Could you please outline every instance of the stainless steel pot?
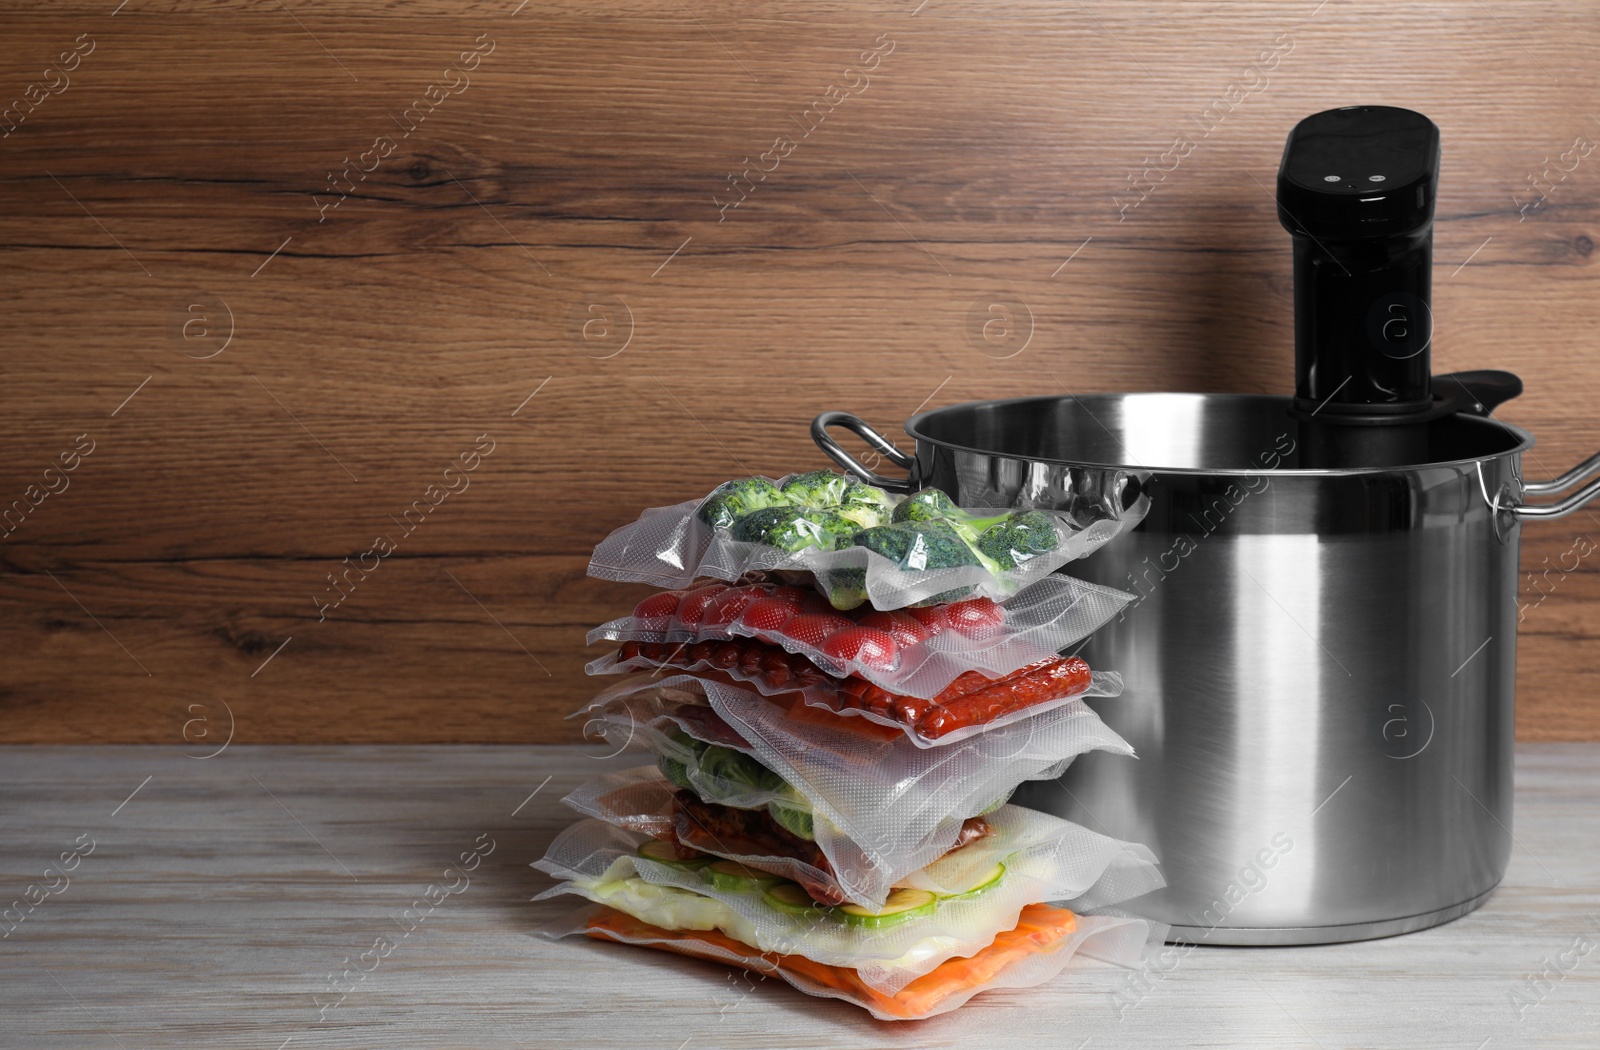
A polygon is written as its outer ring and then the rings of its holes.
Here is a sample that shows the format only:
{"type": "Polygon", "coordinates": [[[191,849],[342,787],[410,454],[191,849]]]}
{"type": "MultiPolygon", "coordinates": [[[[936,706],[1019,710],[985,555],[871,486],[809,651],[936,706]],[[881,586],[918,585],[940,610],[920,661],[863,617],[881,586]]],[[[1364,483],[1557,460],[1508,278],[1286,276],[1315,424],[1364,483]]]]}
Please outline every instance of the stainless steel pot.
{"type": "Polygon", "coordinates": [[[836,462],[869,481],[892,488],[939,486],[963,505],[1060,507],[1082,521],[1123,512],[1143,492],[1151,503],[1140,525],[1068,571],[1139,595],[1123,617],[1095,634],[1082,652],[1094,667],[1122,671],[1127,692],[1093,706],[1138,749],[1138,760],[1095,754],[1080,758],[1060,781],[1028,785],[1017,800],[1154,849],[1169,885],[1130,906],[1173,927],[1172,939],[1230,945],[1318,943],[1386,936],[1445,922],[1481,905],[1504,875],[1512,844],[1513,709],[1519,536],[1522,521],[1569,514],[1600,494],[1600,455],[1551,482],[1524,482],[1520,462],[1534,438],[1514,426],[1466,413],[1427,422],[1426,462],[1406,467],[1314,469],[1300,465],[1316,424],[1294,418],[1289,397],[1149,393],[1034,398],[958,405],[917,415],[904,427],[917,446],[910,457],[854,416],[827,412],[812,425],[817,442],[836,462]],[[911,476],[882,478],[839,447],[826,431],[843,424],[911,476]],[[1553,495],[1587,482],[1586,487],[1555,504],[1529,504],[1530,495],[1553,495]]]}

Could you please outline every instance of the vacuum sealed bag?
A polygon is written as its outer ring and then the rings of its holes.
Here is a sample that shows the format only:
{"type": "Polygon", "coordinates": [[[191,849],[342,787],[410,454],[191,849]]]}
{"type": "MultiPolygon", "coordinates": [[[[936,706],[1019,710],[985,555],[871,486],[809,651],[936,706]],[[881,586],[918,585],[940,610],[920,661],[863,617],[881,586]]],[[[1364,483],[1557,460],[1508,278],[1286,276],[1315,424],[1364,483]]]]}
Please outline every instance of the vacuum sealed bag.
{"type": "MultiPolygon", "coordinates": [[[[924,867],[900,878],[884,903],[893,903],[899,890],[921,890],[960,907],[940,905],[941,921],[971,934],[971,923],[986,917],[959,909],[980,896],[1000,912],[1039,900],[1068,901],[1078,910],[1100,909],[1140,896],[1164,885],[1154,857],[1144,846],[1124,843],[1053,816],[1007,804],[968,824],[979,825],[966,841],[924,867]]],[[[704,807],[671,787],[654,768],[644,767],[601,777],[580,787],[563,801],[596,819],[568,830],[535,866],[564,879],[595,879],[621,856],[647,841],[666,848],[665,862],[709,861],[719,857],[796,884],[805,896],[800,914],[818,920],[832,914],[818,905],[860,906],[870,911],[879,905],[849,901],[826,870],[792,854],[783,843],[757,842],[704,816],[704,807]]],[[[890,938],[866,939],[857,934],[851,946],[855,966],[871,947],[897,959],[906,954],[904,938],[929,926],[908,926],[890,938]]],[[[764,931],[763,944],[786,932],[782,923],[764,931]]],[[[668,880],[670,884],[704,892],[695,883],[668,880]]],[[[648,882],[663,882],[655,874],[643,873],[648,882]]]]}
{"type": "Polygon", "coordinates": [[[797,955],[772,956],[715,930],[665,928],[608,907],[589,907],[540,931],[552,938],[578,933],[597,939],[644,946],[738,966],[760,974],[776,975],[806,994],[841,999],[861,1007],[882,1020],[917,1020],[954,1010],[987,989],[1036,986],[1057,976],[1080,954],[1125,966],[1137,965],[1149,944],[1164,935],[1164,927],[1141,920],[1077,915],[1065,909],[1035,903],[1025,908],[1017,924],[970,957],[951,959],[890,995],[875,989],[851,968],[826,965],[797,955]]]}
{"type": "Polygon", "coordinates": [[[967,821],[1001,805],[1022,780],[1055,778],[1077,754],[1094,749],[1129,755],[1133,749],[1080,700],[945,747],[921,749],[900,731],[808,706],[798,699],[768,698],[742,687],[685,675],[661,679],[638,675],[603,693],[579,713],[590,717],[584,732],[597,732],[616,745],[653,750],[673,781],[705,802],[739,809],[764,810],[788,830],[816,843],[848,898],[866,904],[881,904],[896,881],[939,858],[956,844],[967,821]]]}
{"type": "Polygon", "coordinates": [[[585,665],[591,675],[670,669],[695,673],[701,677],[750,685],[766,696],[799,695],[806,704],[843,716],[861,716],[877,724],[900,730],[920,748],[947,745],[1052,710],[1076,697],[1114,697],[1122,694],[1122,678],[1114,672],[1093,672],[1082,658],[1050,656],[996,680],[972,671],[960,676],[930,700],[899,695],[859,678],[830,678],[804,657],[749,639],[689,643],[625,642],[620,650],[585,665]]]}
{"type": "Polygon", "coordinates": [[[835,610],[816,592],[789,585],[713,583],[689,590],[657,593],[639,602],[631,616],[615,619],[588,633],[588,642],[695,643],[745,637],[757,639],[804,657],[829,677],[858,677],[898,695],[932,699],[966,673],[996,679],[1048,657],[1088,636],[1127,606],[1133,595],[1064,576],[1051,574],[1001,605],[985,597],[906,610],[884,611],[863,606],[847,614],[835,610]]]}
{"type": "Polygon", "coordinates": [[[880,611],[975,597],[1006,599],[1071,560],[1083,557],[1137,522],[1149,507],[1144,496],[1120,517],[1080,522],[1059,511],[1023,508],[970,510],[956,507],[942,491],[931,488],[903,498],[824,469],[775,480],[759,476],[728,482],[703,499],[646,511],[638,520],[613,532],[596,549],[587,572],[598,578],[681,589],[701,576],[735,582],[749,573],[773,574],[789,582],[808,581],[838,609],[852,609],[867,602],[880,611]]]}
{"type": "MultiPolygon", "coordinates": [[[[659,925],[670,915],[674,926],[715,917],[714,928],[763,952],[801,956],[825,964],[853,968],[873,989],[891,994],[953,957],[971,955],[1015,924],[1026,905],[1069,896],[1083,879],[1078,853],[1084,852],[1099,869],[1126,846],[1082,828],[1016,807],[1008,807],[1002,820],[1007,829],[930,866],[925,885],[897,887],[882,906],[819,905],[797,883],[735,861],[673,848],[666,843],[595,820],[583,821],[566,830],[533,866],[563,881],[534,899],[574,893],[659,925]],[[715,901],[721,909],[658,892],[663,886],[715,901]],[[969,849],[981,851],[981,857],[962,858],[969,849]]],[[[1154,860],[1146,854],[1147,871],[1154,874],[1154,860]]],[[[1154,876],[1146,885],[1153,889],[1162,882],[1154,876]]]]}

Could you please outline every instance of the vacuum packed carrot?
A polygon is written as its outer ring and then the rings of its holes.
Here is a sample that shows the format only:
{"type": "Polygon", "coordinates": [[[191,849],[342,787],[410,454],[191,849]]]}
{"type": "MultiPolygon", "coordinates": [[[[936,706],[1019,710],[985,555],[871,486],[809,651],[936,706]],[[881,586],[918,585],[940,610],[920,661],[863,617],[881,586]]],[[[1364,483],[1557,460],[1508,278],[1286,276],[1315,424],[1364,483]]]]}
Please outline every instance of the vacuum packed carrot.
{"type": "Polygon", "coordinates": [[[811,995],[832,993],[885,1017],[908,1020],[929,1016],[945,1001],[964,992],[987,985],[1010,966],[1031,955],[1054,951],[1077,929],[1076,916],[1071,911],[1042,904],[1030,904],[1022,910],[1017,927],[997,935],[992,943],[972,956],[952,958],[890,996],[865,984],[854,969],[822,964],[800,955],[765,954],[718,931],[665,930],[609,908],[600,908],[589,918],[584,932],[592,938],[634,944],[682,954],[738,962],[752,971],[778,975],[811,995]]]}

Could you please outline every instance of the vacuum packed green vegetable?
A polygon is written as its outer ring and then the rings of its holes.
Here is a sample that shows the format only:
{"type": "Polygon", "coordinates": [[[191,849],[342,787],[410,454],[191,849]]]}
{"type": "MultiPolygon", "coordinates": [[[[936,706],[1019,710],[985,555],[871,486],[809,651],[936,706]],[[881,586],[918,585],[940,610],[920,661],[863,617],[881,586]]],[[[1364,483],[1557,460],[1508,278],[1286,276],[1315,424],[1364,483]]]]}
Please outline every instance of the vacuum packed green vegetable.
{"type": "MultiPolygon", "coordinates": [[[[753,577],[812,584],[839,610],[869,605],[882,612],[978,597],[1004,602],[1068,562],[1084,556],[1138,522],[1149,507],[1142,494],[1125,506],[1116,494],[1098,502],[1078,498],[1066,509],[985,509],[960,507],[947,493],[931,487],[905,497],[831,470],[816,470],[775,479],[756,475],[725,482],[701,499],[646,511],[637,521],[616,530],[597,546],[589,567],[589,575],[621,582],[641,582],[668,589],[686,587],[698,577],[734,581],[753,577]]],[[[998,492],[984,495],[1005,502],[1011,497],[998,492]]]]}
{"type": "MultiPolygon", "coordinates": [[[[911,571],[978,566],[996,576],[1057,547],[1060,540],[1050,516],[1038,510],[1009,511],[980,515],[961,509],[941,489],[924,489],[900,501],[886,492],[826,469],[791,476],[781,487],[760,476],[722,484],[700,507],[699,518],[738,541],[759,543],[794,554],[812,547],[827,552],[860,545],[911,571]]],[[[843,584],[844,608],[858,603],[853,585],[843,584]]]]}
{"type": "Polygon", "coordinates": [[[750,512],[774,506],[791,506],[791,502],[776,485],[766,478],[757,476],[723,483],[700,506],[699,517],[714,528],[729,528],[738,517],[750,512]]]}

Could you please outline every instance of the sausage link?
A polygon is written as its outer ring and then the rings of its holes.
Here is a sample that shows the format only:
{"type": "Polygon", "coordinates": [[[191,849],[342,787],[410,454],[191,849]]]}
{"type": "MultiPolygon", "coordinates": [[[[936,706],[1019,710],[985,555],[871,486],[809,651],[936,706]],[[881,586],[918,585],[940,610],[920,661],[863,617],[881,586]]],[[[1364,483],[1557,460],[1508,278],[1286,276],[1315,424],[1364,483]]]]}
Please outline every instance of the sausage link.
{"type": "Polygon", "coordinates": [[[1091,683],[1092,673],[1087,663],[1079,657],[1054,660],[994,682],[988,687],[965,695],[941,705],[915,726],[919,734],[932,741],[969,726],[987,724],[1029,707],[1075,695],[1086,690],[1091,683]]]}
{"type": "Polygon", "coordinates": [[[928,740],[938,740],[966,728],[986,725],[1038,705],[1073,696],[1086,690],[1092,682],[1091,670],[1083,659],[1054,657],[1034,663],[1000,679],[990,679],[974,671],[965,672],[931,700],[896,694],[860,678],[831,678],[805,658],[750,638],[718,642],[706,641],[691,644],[626,642],[619,651],[625,660],[639,657],[659,665],[689,667],[704,664],[726,671],[737,668],[746,681],[758,678],[771,690],[816,688],[835,713],[859,711],[894,722],[928,740]]]}

